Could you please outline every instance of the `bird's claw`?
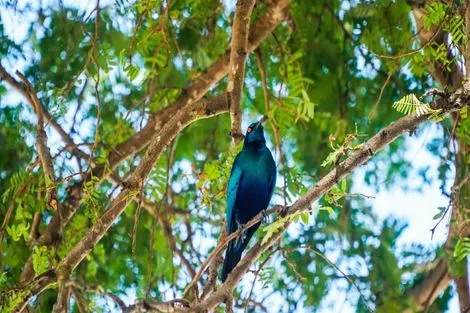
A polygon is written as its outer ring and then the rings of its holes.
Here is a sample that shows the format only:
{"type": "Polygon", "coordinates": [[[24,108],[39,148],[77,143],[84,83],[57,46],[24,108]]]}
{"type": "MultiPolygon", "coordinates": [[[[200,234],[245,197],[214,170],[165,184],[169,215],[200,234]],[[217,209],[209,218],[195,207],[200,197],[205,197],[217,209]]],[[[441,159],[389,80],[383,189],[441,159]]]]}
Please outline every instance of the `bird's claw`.
{"type": "Polygon", "coordinates": [[[288,206],[283,206],[280,211],[280,215],[281,217],[285,217],[287,215],[289,208],[288,206]]]}
{"type": "Polygon", "coordinates": [[[237,222],[237,228],[241,230],[241,232],[240,237],[242,241],[245,240],[246,236],[246,232],[247,228],[246,229],[246,224],[244,224],[240,223],[237,219],[236,224],[237,222]]]}
{"type": "Polygon", "coordinates": [[[265,225],[266,224],[270,221],[268,220],[269,216],[267,211],[266,209],[261,211],[262,217],[262,221],[265,225]]]}

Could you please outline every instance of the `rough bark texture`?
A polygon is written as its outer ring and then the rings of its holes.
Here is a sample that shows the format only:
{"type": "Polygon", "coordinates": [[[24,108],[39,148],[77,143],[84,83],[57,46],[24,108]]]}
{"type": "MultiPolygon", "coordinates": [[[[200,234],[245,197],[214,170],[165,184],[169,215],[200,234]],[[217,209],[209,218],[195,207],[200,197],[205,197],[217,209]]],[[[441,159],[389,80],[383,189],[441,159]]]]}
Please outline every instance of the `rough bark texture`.
{"type": "Polygon", "coordinates": [[[254,0],[238,0],[235,13],[234,20],[232,27],[232,36],[230,54],[230,68],[228,78],[227,92],[231,94],[230,112],[231,122],[231,135],[233,139],[233,144],[238,145],[243,138],[241,127],[242,117],[241,102],[242,98],[244,77],[246,60],[248,52],[247,48],[251,14],[256,1],[254,0]]]}

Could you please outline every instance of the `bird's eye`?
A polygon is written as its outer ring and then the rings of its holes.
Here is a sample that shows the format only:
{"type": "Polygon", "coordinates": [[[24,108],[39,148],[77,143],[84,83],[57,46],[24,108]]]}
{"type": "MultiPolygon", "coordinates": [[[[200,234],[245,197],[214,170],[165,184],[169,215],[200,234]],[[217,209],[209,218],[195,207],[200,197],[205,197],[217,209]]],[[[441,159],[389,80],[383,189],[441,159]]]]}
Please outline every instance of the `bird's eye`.
{"type": "Polygon", "coordinates": [[[248,127],[247,131],[249,134],[252,130],[252,128],[250,127],[248,127]]]}

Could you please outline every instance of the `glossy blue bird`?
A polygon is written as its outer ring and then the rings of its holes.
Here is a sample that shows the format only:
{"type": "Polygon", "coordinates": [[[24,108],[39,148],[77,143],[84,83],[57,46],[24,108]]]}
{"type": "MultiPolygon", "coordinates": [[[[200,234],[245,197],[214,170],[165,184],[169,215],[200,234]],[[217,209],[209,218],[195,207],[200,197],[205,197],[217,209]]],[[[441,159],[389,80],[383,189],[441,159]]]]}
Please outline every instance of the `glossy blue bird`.
{"type": "MultiPolygon", "coordinates": [[[[226,216],[226,225],[228,234],[235,232],[243,225],[259,213],[267,208],[273,193],[276,181],[276,166],[271,153],[269,149],[267,148],[262,126],[260,121],[250,125],[246,132],[243,149],[236,157],[233,164],[226,192],[227,201],[226,216]]],[[[247,229],[241,236],[232,240],[228,245],[223,266],[222,275],[222,281],[224,282],[229,274],[241,259],[241,256],[249,241],[260,225],[260,222],[247,229]]]]}

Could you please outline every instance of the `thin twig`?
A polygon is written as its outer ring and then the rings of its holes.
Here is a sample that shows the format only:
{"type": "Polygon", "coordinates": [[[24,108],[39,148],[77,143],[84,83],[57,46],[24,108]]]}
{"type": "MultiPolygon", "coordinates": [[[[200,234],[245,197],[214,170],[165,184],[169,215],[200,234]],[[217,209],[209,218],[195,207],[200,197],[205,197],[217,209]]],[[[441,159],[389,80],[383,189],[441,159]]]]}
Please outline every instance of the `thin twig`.
{"type": "Polygon", "coordinates": [[[143,198],[143,192],[144,194],[143,188],[141,188],[139,194],[136,210],[134,217],[134,221],[133,228],[131,236],[132,240],[132,246],[131,251],[132,249],[132,254],[135,255],[137,240],[137,233],[138,223],[141,213],[143,198]]]}
{"type": "Polygon", "coordinates": [[[390,71],[384,83],[381,88],[379,95],[374,105],[372,110],[369,115],[368,118],[370,120],[375,116],[378,106],[379,105],[383,95],[384,91],[390,80],[394,72],[390,71]]]}
{"type": "Polygon", "coordinates": [[[288,170],[285,156],[282,150],[280,132],[272,116],[270,119],[271,114],[270,95],[267,83],[267,77],[262,54],[260,48],[255,50],[255,54],[261,79],[265,103],[265,114],[262,120],[268,119],[270,124],[273,131],[276,150],[279,155],[279,158],[282,166],[283,176],[283,194],[284,206],[287,207],[287,170],[288,170]]]}
{"type": "Polygon", "coordinates": [[[256,281],[265,265],[266,265],[274,254],[279,251],[279,246],[277,249],[273,249],[266,258],[260,265],[258,269],[256,270],[254,274],[255,276],[252,283],[250,291],[247,297],[244,301],[245,305],[244,312],[247,313],[247,311],[249,300],[250,300],[253,293],[256,281]]]}
{"type": "MultiPolygon", "coordinates": [[[[37,128],[36,145],[38,154],[41,161],[44,174],[46,189],[46,202],[49,208],[56,212],[58,208],[58,204],[56,192],[56,181],[51,154],[47,142],[48,138],[44,128],[44,114],[43,107],[32,85],[22,73],[16,70],[16,74],[22,82],[31,104],[32,104],[37,116],[38,121],[37,124],[37,128]]],[[[60,216],[60,209],[58,213],[60,216]]]]}
{"type": "MultiPolygon", "coordinates": [[[[77,145],[73,141],[69,134],[67,134],[63,128],[53,119],[49,112],[42,107],[42,110],[44,118],[56,131],[70,148],[70,152],[79,157],[83,159],[87,159],[88,155],[81,150],[77,148],[77,145]]],[[[34,109],[35,105],[30,98],[26,88],[23,83],[19,82],[8,73],[4,67],[0,63],[0,80],[4,80],[12,87],[25,97],[34,109]]]]}
{"type": "Polygon", "coordinates": [[[335,264],[330,260],[322,253],[318,250],[314,248],[307,246],[301,246],[300,249],[306,249],[313,252],[317,255],[321,257],[323,259],[331,266],[336,270],[341,273],[346,280],[355,288],[364,304],[368,310],[370,312],[374,312],[374,311],[370,306],[364,295],[361,290],[349,275],[348,275],[344,272],[335,264]]]}
{"type": "MultiPolygon", "coordinates": [[[[448,15],[453,5],[454,1],[455,0],[452,0],[451,4],[448,7],[443,18],[442,18],[432,36],[423,44],[419,47],[406,52],[391,56],[389,55],[385,55],[374,53],[378,58],[390,59],[394,60],[398,60],[408,56],[412,55],[421,51],[427,46],[432,43],[433,43],[436,38],[440,33],[442,29],[448,15]]],[[[421,31],[423,30],[419,30],[418,35],[421,31]]]]}

